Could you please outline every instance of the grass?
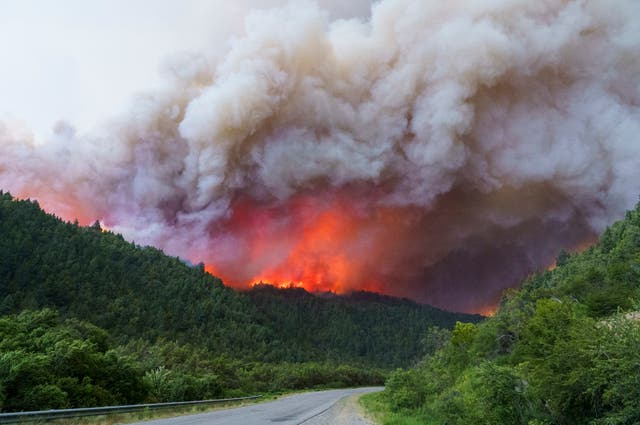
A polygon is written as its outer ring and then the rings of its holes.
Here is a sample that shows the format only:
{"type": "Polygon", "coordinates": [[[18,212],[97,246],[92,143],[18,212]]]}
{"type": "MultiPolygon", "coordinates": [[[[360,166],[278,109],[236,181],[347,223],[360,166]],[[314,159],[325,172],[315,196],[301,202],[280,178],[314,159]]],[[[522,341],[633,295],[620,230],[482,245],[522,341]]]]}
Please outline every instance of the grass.
{"type": "Polygon", "coordinates": [[[374,421],[378,425],[439,425],[420,414],[415,414],[400,412],[391,412],[387,404],[384,399],[384,394],[382,392],[363,395],[359,400],[360,404],[364,407],[370,419],[374,421]]]}

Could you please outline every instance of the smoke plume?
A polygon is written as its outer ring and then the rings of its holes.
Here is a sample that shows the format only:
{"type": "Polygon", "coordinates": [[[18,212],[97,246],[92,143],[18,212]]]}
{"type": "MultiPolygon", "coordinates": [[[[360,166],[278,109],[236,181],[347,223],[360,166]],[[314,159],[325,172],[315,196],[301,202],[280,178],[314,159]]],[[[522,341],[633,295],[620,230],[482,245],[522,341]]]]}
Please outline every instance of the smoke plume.
{"type": "Polygon", "coordinates": [[[640,192],[640,5],[636,0],[381,0],[367,10],[340,10],[310,2],[274,3],[273,7],[247,11],[242,31],[205,52],[178,55],[165,70],[167,83],[163,90],[137,97],[128,113],[90,136],[78,136],[67,123],[59,123],[52,139],[40,144],[6,124],[0,126],[0,187],[21,196],[37,198],[43,206],[65,218],[89,222],[96,219],[128,238],[204,264],[228,283],[242,288],[258,281],[301,284],[312,290],[346,291],[363,288],[401,295],[456,310],[483,311],[495,303],[501,291],[537,268],[549,265],[560,248],[577,248],[634,205],[640,192]]]}

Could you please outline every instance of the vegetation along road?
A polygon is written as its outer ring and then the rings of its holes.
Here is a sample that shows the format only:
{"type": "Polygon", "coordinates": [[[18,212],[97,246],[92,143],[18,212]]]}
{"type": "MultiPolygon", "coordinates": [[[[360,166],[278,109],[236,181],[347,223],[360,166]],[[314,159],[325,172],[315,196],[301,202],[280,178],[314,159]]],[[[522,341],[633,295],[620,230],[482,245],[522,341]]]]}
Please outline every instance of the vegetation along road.
{"type": "Polygon", "coordinates": [[[140,423],[146,425],[246,425],[259,425],[276,423],[282,425],[315,424],[335,423],[334,419],[337,414],[341,418],[344,425],[356,425],[365,424],[365,421],[358,417],[356,410],[350,418],[342,406],[336,411],[337,403],[351,396],[383,390],[382,386],[365,388],[333,390],[305,393],[284,397],[272,402],[257,404],[243,407],[187,416],[183,416],[140,423]]]}

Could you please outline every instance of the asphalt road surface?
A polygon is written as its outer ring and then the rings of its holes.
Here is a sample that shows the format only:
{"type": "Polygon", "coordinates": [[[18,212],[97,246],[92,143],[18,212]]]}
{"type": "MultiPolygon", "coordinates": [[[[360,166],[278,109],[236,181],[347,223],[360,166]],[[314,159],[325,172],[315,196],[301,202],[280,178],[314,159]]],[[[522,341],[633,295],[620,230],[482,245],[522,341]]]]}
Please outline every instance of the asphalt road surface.
{"type": "Polygon", "coordinates": [[[322,422],[323,416],[332,414],[331,409],[337,402],[350,396],[372,392],[381,391],[382,387],[363,388],[325,391],[305,393],[283,397],[272,402],[260,403],[242,407],[215,411],[207,413],[183,416],[172,418],[148,421],[138,423],[146,425],[265,425],[269,424],[290,425],[310,424],[322,422]]]}

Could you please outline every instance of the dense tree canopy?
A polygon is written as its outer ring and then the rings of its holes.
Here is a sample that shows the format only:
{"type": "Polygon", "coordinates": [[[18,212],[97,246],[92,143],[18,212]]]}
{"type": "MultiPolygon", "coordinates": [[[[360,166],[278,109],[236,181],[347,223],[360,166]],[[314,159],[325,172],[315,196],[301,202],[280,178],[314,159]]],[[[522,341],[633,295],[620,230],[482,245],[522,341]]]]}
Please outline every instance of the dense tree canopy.
{"type": "Polygon", "coordinates": [[[38,312],[25,311],[16,316],[0,318],[0,381],[2,385],[3,408],[10,410],[30,410],[46,408],[63,408],[80,405],[100,405],[142,401],[146,395],[141,370],[128,359],[111,350],[106,332],[88,323],[73,319],[62,320],[54,310],[46,309],[38,312]]]}
{"type": "Polygon", "coordinates": [[[8,194],[0,192],[0,314],[7,339],[0,349],[5,368],[0,371],[0,396],[5,409],[72,406],[155,400],[176,400],[320,386],[336,386],[381,383],[385,369],[409,365],[426,352],[421,340],[429,326],[452,327],[457,320],[478,321],[479,316],[450,313],[409,301],[363,292],[342,296],[328,294],[317,296],[300,289],[278,289],[264,285],[244,293],[228,288],[198,265],[164,255],[160,250],[128,243],[121,236],[101,229],[99,223],[85,228],[44,213],[35,202],[15,200],[8,194]],[[118,366],[137,380],[129,386],[141,385],[145,388],[126,393],[101,380],[102,372],[118,366]],[[89,370],[65,370],[49,367],[69,351],[91,361],[89,370]],[[49,340],[59,352],[45,344],[37,347],[8,342],[32,332],[51,332],[49,340]],[[16,353],[27,353],[24,367],[32,374],[47,373],[31,380],[15,378],[16,353]]]}

